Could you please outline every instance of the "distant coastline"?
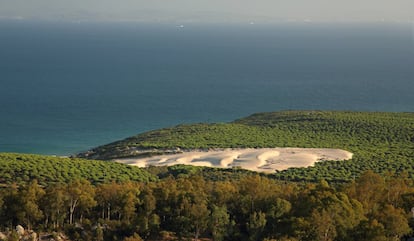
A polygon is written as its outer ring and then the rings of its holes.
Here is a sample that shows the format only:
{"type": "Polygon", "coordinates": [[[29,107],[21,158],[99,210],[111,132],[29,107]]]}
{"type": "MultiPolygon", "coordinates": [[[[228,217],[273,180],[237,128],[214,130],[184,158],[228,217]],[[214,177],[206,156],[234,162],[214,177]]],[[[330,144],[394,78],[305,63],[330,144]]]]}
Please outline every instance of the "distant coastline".
{"type": "Polygon", "coordinates": [[[21,21],[0,23],[1,41],[0,52],[2,56],[0,62],[1,70],[0,107],[2,114],[0,121],[0,151],[63,155],[70,155],[134,134],[185,123],[196,123],[227,122],[255,112],[316,109],[323,110],[385,111],[395,112],[414,111],[413,79],[412,26],[384,24],[365,25],[329,24],[289,24],[261,25],[258,21],[253,25],[201,25],[186,23],[166,24],[90,23],[74,24],[56,23],[52,24],[21,21]],[[177,29],[176,25],[182,24],[186,27],[177,29]]]}
{"type": "MultiPolygon", "coordinates": [[[[154,171],[155,174],[161,171],[177,173],[186,172],[215,173],[213,175],[231,175],[235,172],[249,172],[248,170],[265,173],[280,180],[307,181],[315,181],[321,179],[338,182],[346,182],[352,180],[366,170],[371,170],[384,175],[389,172],[399,174],[403,172],[414,179],[414,168],[412,164],[414,146],[414,113],[368,112],[307,110],[309,111],[289,111],[257,113],[228,123],[201,123],[180,125],[146,132],[91,149],[69,159],[58,157],[12,154],[5,154],[4,157],[14,161],[27,160],[33,163],[49,160],[66,162],[71,165],[76,164],[79,157],[82,165],[103,163],[120,165],[125,169],[154,171]],[[112,162],[113,159],[123,163],[136,165],[144,169],[112,162]],[[93,160],[107,160],[100,163],[93,160]]],[[[89,178],[96,181],[97,174],[89,178]]],[[[108,176],[109,172],[98,174],[108,176]]]]}

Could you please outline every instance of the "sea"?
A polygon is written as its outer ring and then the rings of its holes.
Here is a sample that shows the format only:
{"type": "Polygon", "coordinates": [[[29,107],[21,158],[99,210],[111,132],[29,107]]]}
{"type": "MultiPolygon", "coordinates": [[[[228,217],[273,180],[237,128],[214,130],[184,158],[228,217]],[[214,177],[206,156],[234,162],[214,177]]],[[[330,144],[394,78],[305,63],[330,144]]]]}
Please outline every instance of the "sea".
{"type": "Polygon", "coordinates": [[[0,152],[15,152],[54,155],[70,155],[146,131],[180,124],[206,122],[211,123],[231,121],[254,113],[287,110],[332,110],[414,112],[414,25],[410,23],[315,23],[233,24],[105,22],[57,22],[2,19],[0,23],[0,152]]]}

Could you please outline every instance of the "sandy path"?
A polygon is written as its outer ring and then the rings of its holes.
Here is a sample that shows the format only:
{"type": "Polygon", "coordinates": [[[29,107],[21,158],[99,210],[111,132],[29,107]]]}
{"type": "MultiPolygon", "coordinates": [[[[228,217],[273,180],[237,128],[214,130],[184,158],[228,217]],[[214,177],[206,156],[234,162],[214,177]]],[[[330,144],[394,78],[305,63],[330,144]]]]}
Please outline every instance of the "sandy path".
{"type": "Polygon", "coordinates": [[[163,155],[144,158],[122,159],[115,159],[116,162],[143,167],[152,165],[157,166],[183,164],[187,165],[217,167],[224,168],[239,167],[253,171],[264,172],[273,172],[276,170],[284,170],[293,167],[306,167],[313,166],[315,162],[327,160],[347,160],[351,159],[353,154],[347,151],[338,149],[310,148],[266,148],[256,149],[248,148],[246,149],[229,149],[220,151],[196,152],[186,152],[179,154],[163,155]]]}

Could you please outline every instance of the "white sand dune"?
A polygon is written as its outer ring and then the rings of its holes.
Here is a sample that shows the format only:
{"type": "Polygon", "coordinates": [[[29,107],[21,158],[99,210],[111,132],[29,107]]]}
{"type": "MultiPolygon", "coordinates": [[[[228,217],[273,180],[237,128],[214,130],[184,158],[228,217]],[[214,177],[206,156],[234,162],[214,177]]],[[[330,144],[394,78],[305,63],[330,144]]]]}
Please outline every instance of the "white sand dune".
{"type": "Polygon", "coordinates": [[[347,160],[351,159],[353,154],[347,151],[338,149],[312,148],[266,148],[256,149],[249,148],[245,149],[229,149],[217,151],[195,152],[186,152],[179,154],[164,155],[142,158],[119,159],[113,160],[117,162],[142,167],[151,166],[169,166],[179,164],[225,168],[238,167],[254,171],[271,173],[277,170],[284,170],[293,167],[306,167],[313,166],[315,162],[329,160],[347,160]]]}

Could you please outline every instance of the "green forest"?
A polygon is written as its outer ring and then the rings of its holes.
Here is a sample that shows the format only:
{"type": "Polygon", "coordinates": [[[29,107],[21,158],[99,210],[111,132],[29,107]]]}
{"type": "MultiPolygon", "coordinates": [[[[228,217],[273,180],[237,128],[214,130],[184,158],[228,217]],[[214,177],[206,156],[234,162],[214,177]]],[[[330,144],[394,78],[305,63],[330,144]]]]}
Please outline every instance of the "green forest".
{"type": "Polygon", "coordinates": [[[33,240],[16,231],[16,225],[22,225],[25,229],[48,235],[49,240],[62,240],[60,234],[67,236],[66,240],[79,241],[193,240],[216,241],[222,240],[271,241],[387,241],[408,240],[414,236],[414,178],[414,113],[286,111],[270,113],[259,113],[230,123],[208,124],[204,123],[184,125],[151,131],[103,146],[70,158],[11,153],[0,153],[0,240],[33,240]],[[183,165],[140,168],[107,161],[113,158],[176,152],[199,149],[252,147],[297,147],[340,148],[354,153],[353,159],[348,161],[325,161],[308,168],[293,168],[271,174],[256,173],[238,168],[226,169],[188,166],[183,165]]]}

